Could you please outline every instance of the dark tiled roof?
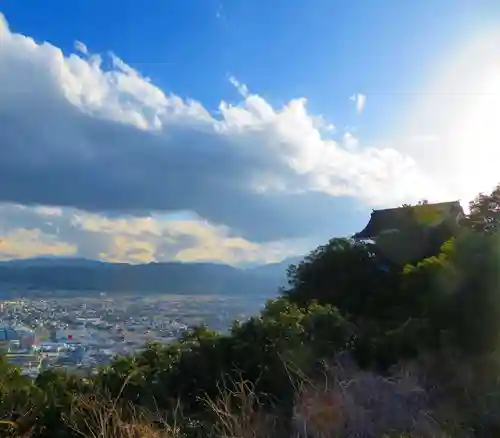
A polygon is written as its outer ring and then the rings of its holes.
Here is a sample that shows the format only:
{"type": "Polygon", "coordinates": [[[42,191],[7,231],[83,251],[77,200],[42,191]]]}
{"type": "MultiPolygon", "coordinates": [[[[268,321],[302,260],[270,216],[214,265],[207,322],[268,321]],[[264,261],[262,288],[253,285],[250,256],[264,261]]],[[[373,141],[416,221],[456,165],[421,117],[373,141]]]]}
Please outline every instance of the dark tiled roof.
{"type": "Polygon", "coordinates": [[[363,239],[367,239],[375,237],[384,231],[393,230],[402,230],[413,224],[418,223],[424,225],[434,225],[440,223],[448,217],[455,217],[460,214],[464,213],[459,201],[448,202],[429,204],[424,204],[412,206],[407,206],[373,211],[369,222],[365,228],[353,237],[363,239]]]}

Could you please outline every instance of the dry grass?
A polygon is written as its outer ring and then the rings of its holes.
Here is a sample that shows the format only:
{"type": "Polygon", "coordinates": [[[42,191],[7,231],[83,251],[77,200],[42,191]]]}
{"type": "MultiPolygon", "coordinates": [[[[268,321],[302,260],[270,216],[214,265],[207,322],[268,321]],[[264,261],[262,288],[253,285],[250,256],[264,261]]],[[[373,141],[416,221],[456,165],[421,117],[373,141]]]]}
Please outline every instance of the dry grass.
{"type": "Polygon", "coordinates": [[[223,438],[270,438],[275,436],[277,421],[276,416],[266,412],[262,407],[251,383],[242,379],[239,382],[235,382],[220,389],[220,396],[215,400],[207,399],[206,402],[208,407],[215,415],[216,420],[213,426],[212,432],[215,436],[223,438]]]}
{"type": "Polygon", "coordinates": [[[66,422],[75,433],[86,438],[176,438],[180,436],[180,432],[176,422],[177,409],[174,410],[173,424],[169,424],[166,417],[162,417],[158,411],[155,415],[148,411],[136,408],[133,404],[121,405],[119,401],[123,391],[134,374],[132,372],[124,382],[118,394],[114,399],[108,396],[102,395],[98,398],[91,396],[77,398],[73,404],[70,415],[66,418],[66,422]]]}
{"type": "Polygon", "coordinates": [[[322,382],[305,381],[297,396],[294,412],[293,424],[298,436],[305,438],[330,438],[345,437],[380,438],[386,436],[413,436],[421,438],[434,438],[443,436],[439,426],[430,413],[428,394],[419,380],[418,376],[411,367],[400,368],[390,379],[371,372],[362,371],[352,364],[345,366],[335,365],[327,368],[322,382]]]}
{"type": "MultiPolygon", "coordinates": [[[[390,436],[428,438],[444,438],[444,434],[431,412],[429,394],[422,382],[417,368],[413,365],[407,365],[396,370],[391,377],[384,377],[374,373],[362,371],[352,363],[344,362],[327,367],[322,379],[311,380],[302,375],[302,384],[298,389],[293,414],[290,438],[380,438],[390,436]]],[[[214,435],[223,438],[269,438],[279,436],[277,429],[278,418],[266,412],[260,404],[257,396],[248,382],[241,381],[232,385],[231,389],[224,388],[216,401],[208,400],[208,406],[216,414],[217,422],[214,427],[214,435]]]]}
{"type": "Polygon", "coordinates": [[[430,376],[435,381],[440,383],[436,388],[439,396],[447,402],[442,403],[438,410],[455,410],[455,416],[446,417],[447,422],[456,433],[452,436],[458,435],[460,431],[463,436],[498,436],[500,432],[500,356],[497,351],[491,354],[465,358],[452,351],[447,351],[440,354],[423,358],[422,365],[426,375],[430,376]]]}
{"type": "Polygon", "coordinates": [[[162,427],[153,426],[153,416],[143,412],[138,412],[134,411],[133,407],[127,407],[126,413],[115,404],[103,401],[81,399],[74,407],[71,416],[66,420],[73,431],[85,438],[175,438],[178,434],[178,428],[169,426],[166,422],[162,423],[162,427]]]}
{"type": "MultiPolygon", "coordinates": [[[[313,379],[300,375],[300,383],[297,387],[290,432],[283,434],[284,416],[269,408],[264,408],[252,384],[242,379],[220,387],[219,396],[215,399],[206,399],[207,412],[213,414],[214,420],[210,428],[200,431],[200,436],[224,438],[361,438],[411,437],[420,438],[468,437],[472,435],[457,412],[465,412],[457,408],[454,395],[445,397],[448,387],[437,388],[428,381],[435,372],[431,370],[438,367],[435,360],[431,364],[423,362],[407,364],[394,369],[389,378],[372,372],[360,370],[352,361],[343,359],[325,368],[324,374],[313,379]]],[[[159,415],[137,410],[132,406],[122,406],[115,400],[100,400],[90,397],[77,400],[67,421],[73,431],[85,438],[180,438],[182,434],[176,422],[176,409],[169,423],[159,415]]],[[[455,368],[455,373],[449,373],[446,383],[467,393],[478,388],[477,368],[463,363],[455,368]]],[[[500,397],[493,404],[494,414],[484,407],[478,407],[474,418],[492,417],[496,420],[500,397]]],[[[479,399],[473,396],[475,406],[479,399]]]]}

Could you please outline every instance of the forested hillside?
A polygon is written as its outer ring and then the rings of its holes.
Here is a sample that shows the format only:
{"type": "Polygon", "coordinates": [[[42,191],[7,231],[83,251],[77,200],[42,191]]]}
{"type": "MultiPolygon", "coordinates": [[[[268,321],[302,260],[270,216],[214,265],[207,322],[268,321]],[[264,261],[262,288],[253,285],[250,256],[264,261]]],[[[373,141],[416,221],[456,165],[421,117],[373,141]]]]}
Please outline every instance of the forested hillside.
{"type": "MultiPolygon", "coordinates": [[[[408,264],[387,256],[385,245],[351,239],[335,238],[310,253],[303,261],[289,268],[288,286],[279,300],[270,301],[259,316],[234,324],[228,335],[217,334],[201,326],[170,346],[151,345],[136,356],[118,358],[89,379],[47,371],[31,383],[6,364],[2,363],[0,412],[4,419],[16,414],[13,423],[4,424],[4,435],[51,438],[84,436],[115,437],[216,437],[429,437],[496,436],[500,431],[500,358],[498,354],[500,327],[499,265],[500,185],[490,194],[478,196],[470,205],[470,211],[455,231],[424,222],[413,224],[421,232],[433,235],[434,254],[408,264]]],[[[404,245],[420,244],[402,234],[404,245]]]]}

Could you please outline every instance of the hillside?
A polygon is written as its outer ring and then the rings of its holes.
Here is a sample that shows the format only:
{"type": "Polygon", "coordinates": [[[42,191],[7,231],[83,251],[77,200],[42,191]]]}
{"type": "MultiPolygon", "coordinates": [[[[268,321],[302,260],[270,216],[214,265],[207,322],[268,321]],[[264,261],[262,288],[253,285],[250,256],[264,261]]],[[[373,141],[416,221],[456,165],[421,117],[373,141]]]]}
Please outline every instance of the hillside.
{"type": "MultiPolygon", "coordinates": [[[[500,185],[490,196],[482,195],[470,204],[470,211],[453,235],[445,235],[436,253],[410,264],[392,263],[381,269],[387,258],[376,241],[335,238],[313,250],[288,276],[288,287],[280,298],[269,301],[259,315],[232,325],[228,333],[213,332],[204,326],[194,327],[179,339],[165,345],[154,343],[130,356],[117,356],[109,366],[100,367],[94,375],[74,375],[48,368],[32,380],[26,379],[0,356],[0,419],[0,436],[39,438],[69,438],[99,436],[105,438],[230,438],[332,437],[401,438],[486,438],[497,436],[500,430],[500,302],[498,290],[500,185]]],[[[47,285],[50,272],[62,276],[51,281],[69,284],[73,273],[78,273],[78,281],[89,284],[117,281],[145,282],[146,274],[152,276],[151,284],[166,280],[199,288],[207,281],[229,288],[248,277],[256,281],[234,290],[243,291],[263,280],[266,274],[210,264],[156,264],[137,266],[60,261],[58,266],[38,260],[3,264],[2,269],[14,279],[40,277],[47,285]],[[200,275],[197,282],[188,276],[200,275]]],[[[400,238],[408,245],[419,244],[402,233],[400,238]]]]}
{"type": "Polygon", "coordinates": [[[174,262],[133,265],[122,263],[108,263],[92,260],[64,258],[37,258],[4,262],[0,263],[0,287],[4,289],[42,290],[68,290],[117,292],[176,293],[187,293],[198,294],[209,293],[232,294],[244,294],[256,291],[274,293],[285,281],[287,263],[278,263],[247,269],[238,269],[228,265],[211,263],[186,263],[174,262]]]}

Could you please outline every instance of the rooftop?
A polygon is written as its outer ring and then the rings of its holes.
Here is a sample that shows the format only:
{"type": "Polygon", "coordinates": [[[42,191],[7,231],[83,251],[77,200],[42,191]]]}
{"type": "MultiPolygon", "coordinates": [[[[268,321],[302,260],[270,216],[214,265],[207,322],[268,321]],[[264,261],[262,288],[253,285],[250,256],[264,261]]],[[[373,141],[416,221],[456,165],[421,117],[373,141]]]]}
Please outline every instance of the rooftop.
{"type": "Polygon", "coordinates": [[[394,208],[375,210],[372,212],[370,220],[365,228],[354,236],[355,238],[364,239],[374,238],[383,232],[395,230],[399,231],[408,227],[409,225],[417,223],[430,226],[436,225],[440,223],[448,217],[456,217],[464,212],[459,201],[450,201],[452,202],[432,203],[424,203],[412,206],[405,206],[394,208]]]}

